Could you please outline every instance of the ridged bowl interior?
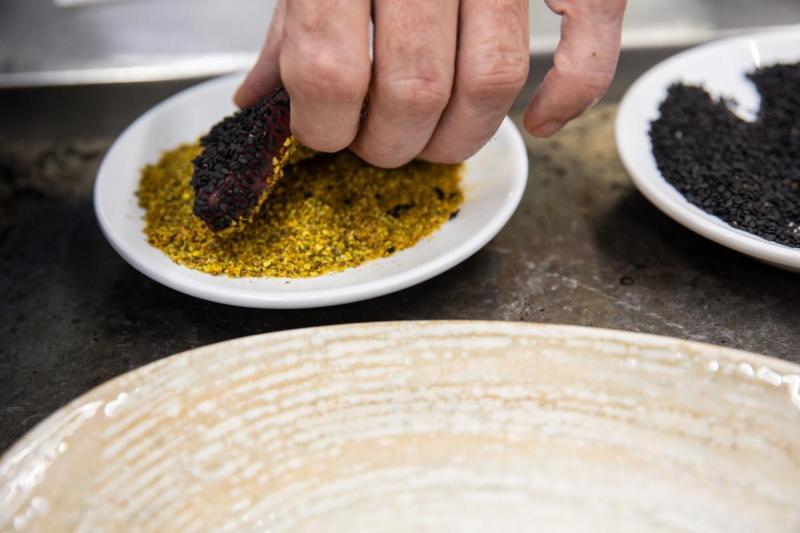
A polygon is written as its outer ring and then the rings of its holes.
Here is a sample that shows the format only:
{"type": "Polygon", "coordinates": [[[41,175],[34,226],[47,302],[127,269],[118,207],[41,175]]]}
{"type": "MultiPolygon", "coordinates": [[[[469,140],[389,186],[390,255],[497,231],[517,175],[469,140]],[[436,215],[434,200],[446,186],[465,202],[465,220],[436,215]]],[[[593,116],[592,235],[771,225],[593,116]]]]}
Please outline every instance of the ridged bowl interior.
{"type": "Polygon", "coordinates": [[[0,462],[0,531],[267,531],[274,532],[435,531],[800,532],[800,369],[795,365],[737,351],[664,338],[585,328],[480,322],[410,322],[344,326],[302,330],[244,338],[173,356],[111,381],[66,406],[22,439],[0,462]]]}

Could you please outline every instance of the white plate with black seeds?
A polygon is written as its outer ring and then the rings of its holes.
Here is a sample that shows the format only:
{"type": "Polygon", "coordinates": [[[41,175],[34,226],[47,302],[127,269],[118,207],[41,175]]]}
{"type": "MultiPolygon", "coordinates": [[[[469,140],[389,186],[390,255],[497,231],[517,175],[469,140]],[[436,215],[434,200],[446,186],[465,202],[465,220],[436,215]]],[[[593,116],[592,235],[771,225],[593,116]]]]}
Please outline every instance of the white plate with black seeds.
{"type": "MultiPolygon", "coordinates": [[[[723,128],[716,130],[706,127],[706,132],[717,131],[716,135],[707,135],[709,145],[732,147],[733,152],[720,153],[721,170],[746,172],[741,181],[727,176],[717,186],[725,185],[720,194],[689,183],[691,173],[686,169],[699,162],[685,160],[685,154],[677,149],[670,170],[683,175],[683,182],[672,174],[667,178],[659,168],[664,168],[665,154],[661,151],[661,167],[651,140],[651,123],[660,117],[660,106],[668,96],[670,87],[677,83],[702,87],[714,98],[724,98],[735,115],[750,123],[757,119],[762,100],[755,85],[747,76],[759,69],[780,64],[795,64],[800,62],[800,29],[773,31],[718,41],[683,52],[661,63],[642,76],[630,89],[621,103],[616,124],[616,137],[619,154],[635,184],[644,195],[668,216],[701,235],[725,246],[763,261],[789,270],[800,271],[800,248],[792,245],[794,227],[800,232],[800,220],[793,220],[794,210],[785,198],[775,198],[774,193],[752,176],[753,170],[737,163],[739,139],[730,139],[730,143],[725,142],[723,128]],[[756,187],[752,194],[753,200],[764,204],[753,210],[756,220],[746,217],[753,205],[743,205],[739,211],[727,204],[738,199],[728,194],[728,188],[741,185],[756,187]],[[770,204],[782,201],[787,205],[770,204]]],[[[708,112],[686,120],[689,127],[701,129],[704,118],[722,116],[709,108],[708,112]]],[[[698,173],[709,167],[708,161],[700,161],[698,173]]],[[[793,181],[791,169],[786,180],[791,185],[793,181]]],[[[708,150],[709,157],[713,157],[714,151],[708,150]]],[[[742,144],[745,150],[753,147],[742,144]]],[[[794,94],[800,94],[800,85],[794,94]]],[[[795,180],[800,184],[800,174],[795,180]]]]}

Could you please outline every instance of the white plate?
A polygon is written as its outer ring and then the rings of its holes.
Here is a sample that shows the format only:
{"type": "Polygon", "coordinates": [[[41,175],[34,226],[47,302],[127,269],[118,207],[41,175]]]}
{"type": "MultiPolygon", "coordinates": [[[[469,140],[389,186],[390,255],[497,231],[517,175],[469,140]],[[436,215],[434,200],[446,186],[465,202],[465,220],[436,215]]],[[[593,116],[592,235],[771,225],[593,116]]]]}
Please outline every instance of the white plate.
{"type": "Polygon", "coordinates": [[[729,349],[665,338],[586,328],[486,322],[415,322],[340,326],[257,336],[206,347],[165,359],[118,378],[84,395],[39,424],[0,460],[0,529],[36,532],[83,531],[155,531],[386,532],[439,531],[655,532],[798,533],[800,524],[800,366],[729,349]]]}
{"type": "Polygon", "coordinates": [[[679,54],[661,63],[642,76],[629,90],[621,103],[616,123],[616,137],[618,150],[623,162],[639,190],[663,212],[688,228],[718,243],[768,263],[791,270],[800,271],[800,250],[772,242],[733,227],[688,202],[674,187],[664,180],[658,169],[653,155],[649,136],[650,122],[659,116],[659,106],[666,96],[668,86],[677,82],[703,85],[715,96],[731,97],[738,101],[744,118],[752,117],[759,104],[758,94],[753,85],[745,78],[745,74],[759,67],[782,62],[800,62],[800,29],[768,32],[714,42],[679,54]]]}
{"type": "Polygon", "coordinates": [[[471,256],[492,239],[508,221],[522,198],[527,180],[527,153],[522,137],[512,122],[506,118],[494,139],[468,161],[462,185],[466,197],[459,216],[413,247],[387,258],[376,260],[343,272],[308,279],[240,278],[214,276],[187,268],[172,262],[165,254],[149,245],[143,232],[142,209],[138,207],[136,197],[140,171],[145,164],[157,161],[162,152],[180,143],[193,141],[223,117],[233,112],[232,95],[241,80],[240,74],[203,83],[170,98],[144,114],[123,132],[106,155],[99,170],[94,191],[95,210],[102,230],[116,251],[136,269],[155,280],[174,289],[203,299],[240,306],[268,308],[308,308],[346,303],[374,297],[400,290],[434,277],[471,256]]]}

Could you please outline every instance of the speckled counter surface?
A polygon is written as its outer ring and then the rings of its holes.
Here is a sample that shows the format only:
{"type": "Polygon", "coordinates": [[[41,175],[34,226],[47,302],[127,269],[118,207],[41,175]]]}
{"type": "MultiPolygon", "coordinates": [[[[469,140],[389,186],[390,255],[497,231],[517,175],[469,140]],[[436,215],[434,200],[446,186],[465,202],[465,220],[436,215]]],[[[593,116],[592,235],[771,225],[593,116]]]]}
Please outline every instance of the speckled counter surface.
{"type": "Polygon", "coordinates": [[[265,311],[235,308],[201,301],[160,286],[128,266],[107,244],[94,219],[90,191],[94,173],[110,138],[72,140],[68,142],[0,141],[0,405],[0,451],[62,404],[108,379],[169,354],[236,337],[291,328],[366,321],[420,319],[485,319],[573,324],[638,331],[720,344],[800,362],[800,277],[761,264],[704,240],[665,217],[636,192],[617,158],[612,137],[614,105],[600,106],[550,141],[527,139],[531,162],[530,183],[517,214],[493,242],[462,265],[422,285],[375,300],[332,308],[302,311],[265,311]]]}

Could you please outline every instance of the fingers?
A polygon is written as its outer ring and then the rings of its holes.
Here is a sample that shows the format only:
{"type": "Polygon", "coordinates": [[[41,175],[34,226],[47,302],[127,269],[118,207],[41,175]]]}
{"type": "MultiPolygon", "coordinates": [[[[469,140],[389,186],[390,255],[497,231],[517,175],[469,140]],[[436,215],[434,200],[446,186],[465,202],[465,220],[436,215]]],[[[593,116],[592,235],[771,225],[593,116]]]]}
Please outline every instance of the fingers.
{"type": "Polygon", "coordinates": [[[527,79],[529,63],[528,0],[462,0],[460,10],[459,46],[453,95],[432,137],[420,157],[434,162],[453,163],[463,161],[476,152],[494,135],[527,79]]]}
{"type": "Polygon", "coordinates": [[[362,106],[368,89],[370,74],[369,39],[370,0],[290,0],[287,7],[280,53],[280,75],[291,99],[291,126],[293,134],[306,146],[324,152],[338,151],[350,145],[357,134],[362,106]]]}
{"type": "Polygon", "coordinates": [[[240,107],[246,107],[255,103],[261,98],[270,94],[280,86],[279,64],[278,60],[286,10],[286,0],[279,0],[274,12],[266,39],[256,63],[238,89],[234,97],[234,102],[240,107]]]}
{"type": "Polygon", "coordinates": [[[370,89],[368,111],[357,138],[351,147],[360,157],[377,166],[390,168],[400,166],[417,156],[429,141],[450,98],[454,77],[458,19],[458,0],[375,0],[373,14],[375,26],[373,78],[370,89]]]}
{"type": "Polygon", "coordinates": [[[567,122],[576,117],[600,99],[606,92],[614,76],[618,59],[625,0],[546,0],[551,9],[562,16],[561,40],[555,55],[554,64],[530,104],[524,118],[525,128],[534,135],[546,137],[555,133],[567,122]]]}

